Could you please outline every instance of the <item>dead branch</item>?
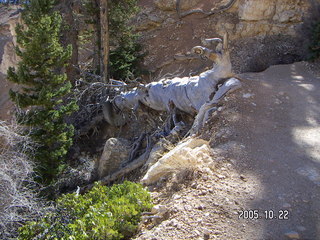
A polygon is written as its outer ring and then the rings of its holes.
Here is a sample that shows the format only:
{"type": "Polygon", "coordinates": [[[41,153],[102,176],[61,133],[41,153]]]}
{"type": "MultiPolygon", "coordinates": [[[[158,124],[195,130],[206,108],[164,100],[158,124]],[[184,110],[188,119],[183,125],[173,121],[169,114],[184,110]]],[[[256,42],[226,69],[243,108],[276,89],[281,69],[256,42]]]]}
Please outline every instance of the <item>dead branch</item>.
{"type": "Polygon", "coordinates": [[[129,162],[130,162],[136,157],[137,153],[137,152],[141,146],[142,145],[142,141],[143,141],[146,135],[145,133],[142,133],[136,141],[132,144],[130,153],[129,158],[129,162]]]}
{"type": "Polygon", "coordinates": [[[33,165],[29,160],[26,154],[27,150],[29,153],[35,145],[30,141],[29,137],[21,135],[22,128],[15,124],[10,125],[2,121],[0,121],[0,192],[0,239],[16,239],[17,235],[17,231],[23,222],[38,219],[43,213],[43,208],[36,196],[35,188],[36,184],[32,181],[33,165]]]}

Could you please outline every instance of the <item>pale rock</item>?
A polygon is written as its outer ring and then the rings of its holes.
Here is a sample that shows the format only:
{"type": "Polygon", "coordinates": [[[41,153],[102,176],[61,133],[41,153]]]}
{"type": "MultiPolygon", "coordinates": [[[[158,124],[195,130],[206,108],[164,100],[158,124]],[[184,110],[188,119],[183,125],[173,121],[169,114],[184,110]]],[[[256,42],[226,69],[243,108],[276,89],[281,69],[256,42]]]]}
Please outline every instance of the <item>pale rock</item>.
{"type": "Polygon", "coordinates": [[[277,4],[276,5],[276,12],[273,18],[274,21],[277,21],[282,23],[286,23],[293,22],[293,23],[302,21],[303,15],[307,10],[309,6],[308,1],[304,0],[303,1],[297,0],[278,0],[277,4]]]}
{"type": "Polygon", "coordinates": [[[239,35],[239,37],[248,38],[248,37],[265,36],[269,34],[272,29],[273,25],[270,23],[266,21],[250,22],[243,21],[239,23],[236,28],[237,35],[239,35]]]}
{"type": "Polygon", "coordinates": [[[181,195],[177,194],[175,195],[174,195],[173,199],[175,199],[176,200],[181,198],[181,195]]]}
{"type": "Polygon", "coordinates": [[[166,140],[162,139],[154,145],[150,153],[147,161],[145,165],[147,167],[149,167],[156,163],[163,155],[165,153],[166,149],[164,145],[166,140]]]}
{"type": "Polygon", "coordinates": [[[101,158],[99,159],[98,166],[98,175],[99,179],[111,174],[120,169],[121,165],[126,161],[128,160],[130,151],[130,142],[124,139],[118,138],[112,138],[108,139],[104,147],[104,149],[101,158]]]}
{"type": "Polygon", "coordinates": [[[163,14],[154,12],[152,8],[146,8],[140,13],[138,15],[136,19],[136,30],[139,31],[146,31],[154,29],[159,27],[163,23],[166,18],[163,14]]]}
{"type": "Polygon", "coordinates": [[[207,174],[212,175],[212,170],[210,170],[214,168],[210,165],[211,166],[202,168],[202,172],[207,174]]]}
{"type": "Polygon", "coordinates": [[[168,212],[168,210],[166,206],[164,205],[156,205],[151,209],[151,213],[155,215],[155,214],[159,215],[163,215],[168,212]]]}
{"type": "Polygon", "coordinates": [[[224,179],[226,177],[223,175],[219,175],[218,173],[217,177],[220,179],[224,179]]]}
{"type": "Polygon", "coordinates": [[[254,94],[248,93],[244,94],[243,93],[243,98],[250,98],[254,96],[254,94]]]}
{"type": "Polygon", "coordinates": [[[252,0],[241,0],[241,2],[239,6],[239,16],[241,20],[249,21],[253,21],[266,20],[270,19],[274,16],[276,8],[276,1],[274,0],[258,0],[260,1],[252,0]]]}
{"type": "Polygon", "coordinates": [[[204,162],[209,162],[213,161],[210,156],[210,148],[207,141],[200,139],[188,138],[179,144],[172,150],[159,159],[159,161],[152,166],[148,171],[141,181],[145,184],[150,184],[155,182],[171,173],[175,173],[183,170],[190,169],[195,169],[199,167],[199,166],[203,166],[204,162]]]}
{"type": "Polygon", "coordinates": [[[200,234],[200,232],[199,231],[195,229],[193,232],[195,235],[199,236],[200,234]]]}
{"type": "Polygon", "coordinates": [[[1,48],[1,57],[0,72],[4,74],[6,74],[9,67],[12,66],[16,66],[20,59],[16,54],[15,52],[16,42],[16,34],[15,29],[17,25],[17,24],[21,24],[22,20],[21,21],[21,16],[20,14],[10,18],[2,28],[6,29],[7,33],[3,34],[6,36],[1,40],[1,45],[5,44],[4,45],[2,50],[1,48]]]}
{"type": "Polygon", "coordinates": [[[281,22],[281,23],[293,21],[296,17],[296,12],[294,10],[291,10],[287,11],[281,12],[281,14],[276,14],[273,18],[273,20],[281,22]]]}
{"type": "Polygon", "coordinates": [[[174,219],[172,219],[172,220],[168,222],[169,227],[170,226],[177,227],[179,226],[179,224],[178,220],[174,219]]]}

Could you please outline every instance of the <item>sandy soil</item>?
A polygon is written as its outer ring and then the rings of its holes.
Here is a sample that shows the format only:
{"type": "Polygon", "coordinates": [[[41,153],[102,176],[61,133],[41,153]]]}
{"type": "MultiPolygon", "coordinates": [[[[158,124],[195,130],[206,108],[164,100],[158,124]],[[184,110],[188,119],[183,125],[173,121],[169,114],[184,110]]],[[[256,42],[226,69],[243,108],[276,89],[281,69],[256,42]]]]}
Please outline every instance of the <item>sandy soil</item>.
{"type": "Polygon", "coordinates": [[[295,64],[274,66],[261,73],[242,74],[243,89],[227,97],[219,113],[214,114],[203,131],[201,137],[209,140],[217,166],[213,174],[204,169],[189,173],[184,173],[159,184],[152,189],[156,204],[163,204],[168,212],[152,223],[148,222],[142,226],[142,232],[136,239],[234,239],[253,240],[306,239],[313,240],[320,239],[320,74],[304,62],[295,64]],[[259,219],[245,219],[247,211],[257,210],[259,219]],[[275,219],[266,219],[265,211],[275,215],[275,219]]]}

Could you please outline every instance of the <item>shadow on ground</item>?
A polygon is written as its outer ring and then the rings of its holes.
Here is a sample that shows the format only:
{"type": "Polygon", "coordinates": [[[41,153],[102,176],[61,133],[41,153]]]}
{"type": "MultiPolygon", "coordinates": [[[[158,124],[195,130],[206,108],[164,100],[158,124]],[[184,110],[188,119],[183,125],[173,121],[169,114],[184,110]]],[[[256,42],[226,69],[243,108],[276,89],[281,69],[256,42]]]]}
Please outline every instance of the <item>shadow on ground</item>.
{"type": "Polygon", "coordinates": [[[238,171],[242,174],[246,174],[257,177],[260,181],[256,189],[254,198],[246,204],[247,210],[259,210],[261,219],[244,221],[249,239],[286,239],[285,233],[295,232],[299,234],[300,239],[319,239],[320,233],[320,94],[320,77],[311,74],[304,63],[296,63],[291,65],[282,65],[274,66],[262,73],[248,74],[244,76],[248,79],[245,83],[240,98],[242,98],[246,92],[251,91],[250,97],[245,100],[246,104],[238,106],[239,117],[229,123],[236,131],[232,138],[241,145],[243,145],[245,150],[242,154],[237,153],[232,156],[237,162],[238,171]],[[279,218],[282,210],[288,212],[288,219],[279,219],[266,220],[265,211],[270,211],[275,217],[279,218]]]}

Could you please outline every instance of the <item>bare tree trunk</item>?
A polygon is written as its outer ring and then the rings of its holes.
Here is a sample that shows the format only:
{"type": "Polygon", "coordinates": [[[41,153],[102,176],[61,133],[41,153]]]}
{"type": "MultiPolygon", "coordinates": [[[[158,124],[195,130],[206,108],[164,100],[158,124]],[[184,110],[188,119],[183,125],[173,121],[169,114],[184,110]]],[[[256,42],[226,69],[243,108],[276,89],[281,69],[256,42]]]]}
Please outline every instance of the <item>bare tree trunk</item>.
{"type": "MultiPolygon", "coordinates": [[[[101,42],[100,21],[100,11],[97,11],[95,15],[93,16],[94,18],[94,22],[93,26],[94,30],[94,34],[92,39],[93,49],[93,68],[96,74],[100,74],[100,68],[101,52],[100,54],[101,46],[101,42]]],[[[100,0],[92,0],[92,5],[97,9],[99,9],[100,4],[99,1],[100,0]]]]}
{"type": "Polygon", "coordinates": [[[73,7],[74,1],[66,0],[62,0],[60,9],[61,8],[63,15],[67,25],[69,28],[63,32],[66,44],[71,44],[72,48],[72,53],[71,58],[69,62],[69,64],[66,68],[66,72],[68,79],[72,82],[74,82],[79,74],[78,67],[78,62],[79,58],[78,51],[78,34],[79,36],[78,28],[77,24],[76,24],[73,12],[73,7]]]}
{"type": "Polygon", "coordinates": [[[102,54],[101,58],[102,58],[100,66],[100,69],[103,82],[107,82],[108,80],[108,73],[109,53],[109,31],[108,10],[108,0],[100,0],[100,17],[101,37],[101,50],[102,54]]]}

